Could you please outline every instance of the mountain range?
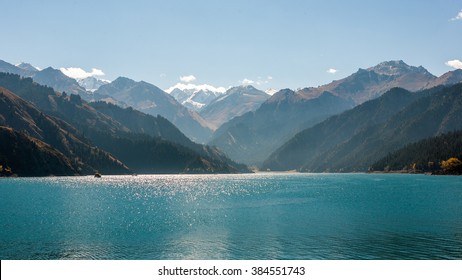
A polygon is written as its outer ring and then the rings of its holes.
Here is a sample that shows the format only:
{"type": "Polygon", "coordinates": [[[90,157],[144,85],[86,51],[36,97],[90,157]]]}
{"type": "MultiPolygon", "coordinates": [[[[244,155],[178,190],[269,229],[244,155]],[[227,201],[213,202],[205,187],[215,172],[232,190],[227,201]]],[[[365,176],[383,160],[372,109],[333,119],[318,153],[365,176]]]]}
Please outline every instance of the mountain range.
{"type": "MultiPolygon", "coordinates": [[[[261,105],[256,111],[230,120],[215,131],[209,144],[214,145],[226,152],[233,159],[248,164],[259,165],[274,151],[299,132],[317,124],[330,117],[380,96],[391,88],[398,87],[412,91],[416,91],[441,85],[450,85],[462,81],[462,70],[451,71],[439,77],[430,74],[425,68],[410,66],[401,61],[388,61],[366,69],[361,69],[346,78],[315,88],[306,88],[296,91],[286,89],[278,92],[261,105]]],[[[364,121],[368,121],[366,115],[364,121]]]]}
{"type": "Polygon", "coordinates": [[[138,82],[124,77],[120,77],[110,83],[102,86],[96,91],[94,95],[109,96],[117,100],[122,100],[125,104],[145,113],[155,116],[160,115],[171,121],[174,124],[186,135],[192,140],[203,144],[211,135],[212,131],[207,122],[199,114],[184,107],[170,95],[154,85],[142,81],[138,82]]]}
{"type": "Polygon", "coordinates": [[[383,62],[375,66],[359,70],[347,77],[325,85],[296,90],[282,89],[271,96],[251,86],[232,87],[225,92],[173,88],[170,94],[151,84],[122,77],[107,83],[90,77],[84,80],[75,80],[50,67],[40,70],[27,63],[13,65],[0,60],[0,71],[14,74],[0,73],[1,100],[0,123],[0,136],[6,143],[0,152],[0,164],[4,172],[5,163],[21,176],[91,174],[98,171],[109,174],[150,173],[213,173],[248,172],[247,166],[235,162],[254,165],[265,170],[297,170],[305,172],[344,172],[373,170],[386,156],[411,143],[460,129],[462,111],[459,98],[461,90],[462,70],[450,71],[437,78],[422,67],[409,66],[401,60],[383,62]],[[14,155],[26,157],[30,165],[16,159],[14,155]],[[40,167],[49,160],[49,168],[40,167]]]}
{"type": "Polygon", "coordinates": [[[224,124],[216,130],[209,144],[219,148],[229,155],[234,160],[248,164],[257,165],[261,162],[275,150],[279,146],[302,129],[322,120],[330,116],[351,108],[353,104],[351,101],[335,96],[328,92],[317,98],[300,100],[295,92],[289,89],[285,89],[278,92],[261,105],[256,111],[247,113],[239,117],[234,118],[224,124]]]}
{"type": "MultiPolygon", "coordinates": [[[[197,142],[205,143],[209,140],[218,123],[222,123],[222,119],[215,119],[215,114],[207,114],[211,116],[206,121],[197,111],[206,107],[209,103],[225,94],[219,89],[213,90],[206,87],[188,88],[174,88],[170,94],[153,85],[143,81],[137,82],[128,78],[120,77],[112,82],[104,81],[91,77],[76,80],[65,75],[59,70],[50,67],[40,70],[27,63],[22,63],[16,66],[7,62],[0,60],[0,72],[17,74],[23,77],[29,77],[39,84],[51,87],[56,91],[80,95],[85,101],[104,101],[124,107],[131,107],[154,116],[162,115],[173,123],[190,138],[197,142]]],[[[255,101],[244,97],[237,101],[233,96],[230,100],[242,102],[239,107],[234,104],[223,105],[219,108],[228,111],[222,114],[227,120],[255,108],[255,101]]],[[[227,94],[235,94],[234,89],[227,94]]],[[[208,112],[215,110],[211,108],[208,112]]],[[[216,107],[221,105],[213,105],[216,107]]]]}
{"type": "Polygon", "coordinates": [[[379,98],[364,103],[352,109],[318,124],[299,133],[274,152],[263,164],[263,168],[274,170],[299,170],[305,172],[339,172],[366,171],[377,161],[407,144],[452,131],[462,129],[462,83],[447,87],[442,86],[431,89],[413,93],[399,88],[392,89],[379,98]]]}
{"type": "Polygon", "coordinates": [[[366,69],[360,69],[355,73],[347,77],[322,86],[305,88],[297,92],[302,98],[313,98],[318,96],[327,91],[335,95],[345,98],[353,100],[356,104],[360,104],[364,102],[378,97],[387,91],[395,87],[399,87],[411,91],[416,91],[436,86],[440,84],[436,82],[437,78],[421,66],[417,67],[408,65],[401,60],[396,61],[389,61],[383,62],[373,67],[366,69]]]}
{"type": "Polygon", "coordinates": [[[19,75],[23,77],[29,77],[39,84],[51,87],[55,90],[61,92],[65,92],[69,94],[77,94],[81,96],[86,99],[90,99],[91,97],[87,92],[76,80],[69,77],[65,75],[59,70],[50,67],[40,70],[36,68],[30,64],[26,63],[22,63],[17,66],[4,61],[0,59],[0,72],[10,73],[19,75]]]}
{"type": "MultiPolygon", "coordinates": [[[[13,129],[14,133],[9,136],[20,135],[21,140],[27,139],[35,143],[44,142],[65,156],[62,161],[71,163],[71,172],[78,174],[91,174],[97,171],[107,174],[147,173],[179,173],[183,172],[196,173],[212,173],[247,172],[246,167],[234,163],[220,152],[212,148],[193,143],[166,119],[147,115],[129,108],[124,109],[109,104],[105,106],[113,106],[102,110],[113,114],[124,113],[118,120],[124,120],[125,125],[91,106],[78,95],[59,93],[48,87],[38,85],[29,78],[22,78],[17,75],[0,73],[0,84],[3,88],[1,97],[3,102],[1,108],[0,125],[13,129]],[[125,126],[133,123],[139,123],[134,128],[125,126]],[[166,139],[176,139],[175,143],[166,139]]],[[[3,154],[2,165],[9,165],[16,174],[27,176],[38,175],[33,171],[36,166],[31,163],[27,170],[22,170],[15,162],[16,157],[10,154],[6,159],[3,154]]],[[[35,151],[29,154],[44,154],[31,145],[27,147],[35,151]]],[[[49,174],[57,175],[63,173],[52,169],[49,174]]],[[[9,145],[19,145],[13,142],[9,145]]],[[[28,157],[21,159],[28,161],[28,157]]]]}
{"type": "Polygon", "coordinates": [[[178,88],[175,88],[168,93],[173,96],[177,101],[187,108],[195,111],[199,111],[210,103],[211,101],[220,96],[223,95],[223,92],[206,89],[192,88],[190,89],[186,88],[182,89],[178,88]]]}

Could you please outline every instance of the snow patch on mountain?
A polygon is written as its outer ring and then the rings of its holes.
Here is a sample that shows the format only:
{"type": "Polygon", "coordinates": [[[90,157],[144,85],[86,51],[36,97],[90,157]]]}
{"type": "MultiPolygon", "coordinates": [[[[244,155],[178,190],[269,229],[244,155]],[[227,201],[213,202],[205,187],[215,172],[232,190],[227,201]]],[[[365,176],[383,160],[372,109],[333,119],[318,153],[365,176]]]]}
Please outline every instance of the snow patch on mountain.
{"type": "Polygon", "coordinates": [[[88,91],[93,92],[97,90],[100,86],[110,83],[110,81],[106,80],[98,79],[94,77],[86,77],[88,78],[81,79],[77,79],[78,84],[84,88],[88,91]]]}
{"type": "Polygon", "coordinates": [[[223,87],[215,87],[210,85],[204,84],[198,85],[190,83],[186,84],[182,83],[177,83],[177,84],[165,90],[165,91],[171,95],[179,102],[186,107],[193,110],[198,111],[202,108],[207,105],[213,100],[219,96],[223,95],[227,90],[223,87]]]}

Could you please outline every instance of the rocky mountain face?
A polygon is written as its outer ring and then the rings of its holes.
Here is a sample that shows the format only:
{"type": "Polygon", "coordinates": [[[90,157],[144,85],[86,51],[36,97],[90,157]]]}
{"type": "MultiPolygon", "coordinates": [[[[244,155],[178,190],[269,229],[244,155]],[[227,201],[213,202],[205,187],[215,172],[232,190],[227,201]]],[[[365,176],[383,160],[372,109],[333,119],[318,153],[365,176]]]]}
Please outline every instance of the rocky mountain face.
{"type": "Polygon", "coordinates": [[[210,123],[212,124],[215,129],[219,127],[224,123],[235,117],[240,116],[248,112],[256,110],[261,104],[267,100],[270,96],[264,92],[257,89],[250,85],[248,86],[242,86],[234,87],[228,90],[222,95],[212,101],[200,111],[200,115],[210,123]]]}
{"type": "Polygon", "coordinates": [[[395,151],[407,144],[454,130],[462,129],[462,83],[449,87],[439,87],[415,93],[408,92],[402,89],[393,89],[377,99],[369,101],[340,115],[331,118],[313,127],[307,129],[299,133],[276,151],[263,163],[263,168],[274,170],[290,170],[295,169],[308,172],[320,172],[327,171],[334,172],[367,171],[372,164],[389,153],[395,151]]]}
{"type": "Polygon", "coordinates": [[[431,88],[442,85],[444,86],[448,86],[456,84],[462,82],[462,69],[458,69],[456,70],[450,71],[433,80],[426,85],[426,88],[431,88]]]}
{"type": "Polygon", "coordinates": [[[373,67],[366,69],[360,69],[355,73],[347,77],[319,87],[313,88],[305,88],[297,92],[306,98],[312,98],[318,96],[324,92],[327,91],[341,97],[353,100],[356,104],[360,104],[364,102],[378,97],[387,91],[395,87],[399,87],[411,91],[417,91],[427,88],[428,84],[438,79],[421,66],[417,67],[407,65],[407,64],[400,60],[398,61],[391,61],[383,62],[373,67]]]}
{"type": "Polygon", "coordinates": [[[127,78],[120,77],[108,84],[101,86],[94,94],[110,96],[117,100],[122,100],[128,105],[140,111],[154,116],[161,115],[173,123],[186,135],[192,140],[203,144],[210,136],[212,131],[207,122],[195,112],[187,109],[175,100],[172,96],[155,86],[145,82],[136,82],[127,78]]]}

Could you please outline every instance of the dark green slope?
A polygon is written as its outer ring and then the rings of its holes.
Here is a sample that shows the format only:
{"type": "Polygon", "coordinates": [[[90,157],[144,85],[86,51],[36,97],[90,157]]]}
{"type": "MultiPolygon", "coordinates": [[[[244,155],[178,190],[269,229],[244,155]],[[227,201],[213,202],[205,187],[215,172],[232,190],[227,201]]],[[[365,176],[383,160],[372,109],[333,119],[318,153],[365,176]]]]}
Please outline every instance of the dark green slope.
{"type": "MultiPolygon", "coordinates": [[[[115,105],[104,102],[95,102],[90,104],[91,106],[125,126],[130,128],[131,133],[117,133],[115,141],[124,143],[131,146],[134,149],[141,149],[141,146],[146,146],[146,141],[153,141],[152,145],[160,149],[168,146],[166,142],[171,142],[172,146],[177,147],[179,153],[188,154],[182,151],[186,148],[189,153],[193,152],[200,156],[205,162],[209,162],[212,167],[203,169],[203,172],[210,170],[215,173],[221,170],[225,173],[234,172],[249,172],[248,168],[244,165],[233,162],[222,152],[216,148],[195,143],[188,138],[175,126],[171,122],[159,115],[157,117],[135,110],[130,107],[125,109],[115,105]],[[131,142],[136,139],[143,139],[138,148],[131,142]],[[124,138],[128,141],[122,141],[121,138],[124,138]],[[146,137],[147,134],[152,137],[146,137]]],[[[108,137],[105,133],[94,133],[88,136],[93,139],[100,147],[105,147],[116,155],[121,156],[116,149],[112,149],[113,145],[105,146],[104,139],[108,137]]],[[[186,166],[179,162],[177,166],[186,166]]],[[[122,160],[126,157],[121,157],[122,160]]],[[[191,160],[184,160],[189,162],[191,160]]]]}
{"type": "Polygon", "coordinates": [[[74,170],[81,174],[92,174],[98,171],[108,174],[125,174],[129,173],[128,168],[108,153],[91,145],[87,140],[73,133],[75,129],[65,122],[49,116],[40,111],[32,104],[26,101],[4,88],[0,88],[0,125],[9,127],[26,135],[44,142],[60,152],[68,158],[71,163],[74,170]]]}
{"type": "Polygon", "coordinates": [[[446,133],[439,136],[428,138],[408,145],[392,153],[379,160],[372,165],[371,171],[397,171],[420,172],[436,172],[441,170],[440,163],[444,160],[454,157],[462,159],[462,130],[458,130],[458,131],[446,133]]]}
{"type": "Polygon", "coordinates": [[[348,141],[338,146],[326,154],[321,156],[327,164],[321,165],[307,165],[302,168],[306,170],[311,169],[315,171],[323,171],[328,169],[335,171],[367,171],[372,164],[379,159],[407,144],[455,130],[462,129],[462,83],[442,90],[429,96],[422,98],[411,104],[388,120],[386,123],[375,126],[368,131],[364,131],[356,135],[348,141]]]}
{"type": "Polygon", "coordinates": [[[91,102],[90,105],[98,111],[111,118],[130,130],[130,132],[151,135],[149,136],[162,138],[185,146],[192,145],[202,146],[193,142],[188,138],[175,126],[169,121],[163,117],[158,115],[157,117],[141,112],[130,107],[126,108],[122,108],[116,105],[104,102],[105,101],[91,102]]]}
{"type": "Polygon", "coordinates": [[[11,168],[11,172],[19,176],[47,176],[51,175],[62,176],[79,174],[74,167],[69,159],[63,154],[49,145],[35,138],[26,135],[26,134],[15,131],[11,128],[0,126],[0,163],[1,169],[11,168]]]}
{"type": "Polygon", "coordinates": [[[280,148],[266,161],[264,167],[277,170],[283,170],[296,169],[308,172],[319,172],[328,171],[333,172],[366,171],[374,162],[409,143],[450,131],[462,128],[462,83],[448,88],[441,87],[416,93],[410,93],[400,89],[395,89],[380,98],[368,102],[341,115],[332,118],[310,129],[303,131],[280,148]],[[362,107],[369,106],[361,115],[362,107]],[[380,110],[380,104],[384,105],[380,110]]]}
{"type": "Polygon", "coordinates": [[[201,155],[195,151],[178,144],[158,138],[154,138],[144,134],[128,134],[122,137],[108,135],[103,133],[93,135],[92,139],[96,145],[113,154],[121,160],[137,173],[144,173],[148,174],[159,173],[232,173],[249,172],[246,167],[224,161],[220,161],[219,159],[201,155]]]}
{"type": "Polygon", "coordinates": [[[341,143],[347,141],[355,135],[364,131],[377,124],[382,123],[414,101],[424,96],[425,93],[416,94],[399,88],[394,88],[377,99],[366,102],[339,115],[334,116],[321,123],[299,133],[273,153],[264,163],[261,168],[275,170],[285,170],[300,169],[300,167],[316,160],[324,160],[319,157],[341,143]]]}

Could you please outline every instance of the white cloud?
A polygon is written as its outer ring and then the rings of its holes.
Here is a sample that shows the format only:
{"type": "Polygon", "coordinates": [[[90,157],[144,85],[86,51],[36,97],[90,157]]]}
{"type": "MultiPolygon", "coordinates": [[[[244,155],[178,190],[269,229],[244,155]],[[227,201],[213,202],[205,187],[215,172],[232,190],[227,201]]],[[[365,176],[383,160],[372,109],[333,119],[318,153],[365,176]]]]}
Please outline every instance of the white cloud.
{"type": "Polygon", "coordinates": [[[334,74],[338,72],[338,70],[333,68],[331,68],[326,71],[326,72],[330,74],[334,74]]]}
{"type": "Polygon", "coordinates": [[[458,20],[462,20],[462,9],[455,17],[450,19],[452,21],[458,20]]]}
{"type": "Polygon", "coordinates": [[[180,79],[181,82],[174,85],[166,89],[165,88],[165,92],[170,93],[176,88],[182,90],[182,91],[197,92],[201,90],[206,91],[211,91],[220,93],[224,93],[227,89],[223,87],[217,87],[210,85],[206,84],[202,84],[198,85],[191,82],[196,81],[196,77],[193,75],[189,75],[187,76],[181,76],[180,79]]]}
{"type": "Polygon", "coordinates": [[[253,80],[245,78],[242,80],[238,81],[240,84],[245,85],[250,85],[254,84],[258,86],[262,85],[267,84],[273,80],[273,77],[271,76],[267,76],[266,79],[264,79],[261,77],[257,77],[257,79],[255,80],[253,80]]]}
{"type": "Polygon", "coordinates": [[[250,85],[255,83],[255,81],[245,78],[241,81],[239,82],[243,85],[250,85]]]}
{"type": "Polygon", "coordinates": [[[177,84],[165,90],[167,93],[171,93],[175,88],[185,91],[191,91],[196,92],[202,90],[207,91],[211,91],[216,92],[223,93],[227,90],[223,87],[215,87],[211,85],[205,84],[198,85],[190,83],[187,84],[183,83],[177,83],[177,84]]]}
{"type": "Polygon", "coordinates": [[[72,78],[77,79],[82,79],[87,78],[93,76],[103,76],[105,75],[103,71],[99,69],[93,68],[92,68],[91,72],[87,72],[84,70],[80,68],[72,67],[68,67],[70,68],[60,68],[60,71],[65,75],[72,78]]]}
{"type": "Polygon", "coordinates": [[[446,62],[445,64],[450,67],[457,69],[462,69],[462,61],[455,59],[457,60],[451,60],[446,62]]]}
{"type": "Polygon", "coordinates": [[[164,73],[162,73],[158,76],[161,78],[165,78],[168,76],[164,73]]]}
{"type": "Polygon", "coordinates": [[[185,83],[190,83],[196,80],[196,77],[192,75],[187,75],[189,76],[182,76],[180,77],[180,81],[184,82],[185,83]]]}

